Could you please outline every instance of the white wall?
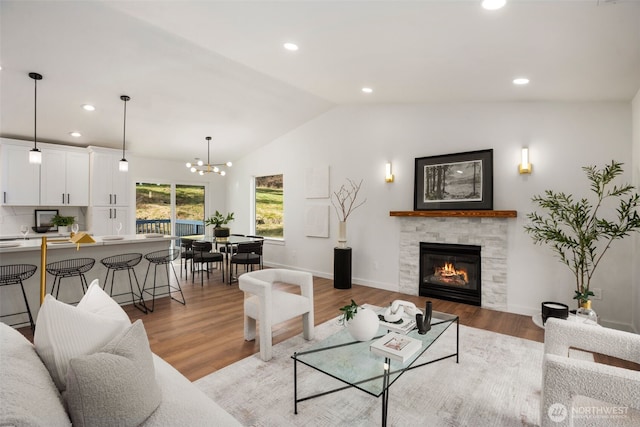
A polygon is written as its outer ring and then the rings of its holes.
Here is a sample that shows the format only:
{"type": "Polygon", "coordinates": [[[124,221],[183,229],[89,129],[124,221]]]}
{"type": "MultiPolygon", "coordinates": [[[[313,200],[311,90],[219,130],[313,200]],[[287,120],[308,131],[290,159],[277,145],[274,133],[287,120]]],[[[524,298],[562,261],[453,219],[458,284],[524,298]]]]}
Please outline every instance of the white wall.
{"type": "MultiPolygon", "coordinates": [[[[633,183],[636,187],[636,191],[640,191],[640,92],[639,90],[632,102],[632,110],[633,154],[632,158],[633,172],[633,183]]],[[[633,307],[632,311],[633,315],[633,325],[635,333],[640,333],[640,233],[634,233],[633,239],[634,243],[633,252],[633,299],[633,307]]]]}
{"type": "MultiPolygon", "coordinates": [[[[570,192],[579,197],[589,193],[581,166],[592,164],[601,165],[614,159],[627,162],[632,152],[631,103],[490,103],[414,105],[348,106],[338,107],[322,115],[235,163],[228,177],[227,206],[236,213],[236,224],[249,227],[250,183],[253,176],[283,173],[285,190],[285,245],[265,248],[267,263],[304,269],[325,277],[333,277],[333,249],[337,236],[337,219],[331,207],[329,239],[304,236],[304,207],[314,204],[330,205],[329,200],[304,199],[304,172],[312,166],[330,166],[330,188],[335,191],[347,178],[364,181],[362,195],[367,198],[366,204],[351,215],[348,225],[348,243],[353,249],[353,279],[355,283],[395,290],[398,282],[398,221],[389,215],[390,210],[413,210],[414,158],[488,148],[494,148],[494,209],[516,209],[519,217],[510,224],[508,277],[509,287],[508,311],[524,313],[538,312],[541,300],[563,301],[573,306],[573,279],[568,269],[555,260],[547,247],[535,246],[523,230],[525,214],[534,208],[530,197],[547,189],[570,192]],[[531,176],[520,176],[516,170],[522,146],[529,146],[534,170],[531,176]],[[384,183],[384,163],[391,160],[396,180],[391,184],[384,183]]],[[[603,288],[604,299],[594,304],[597,311],[610,324],[628,328],[631,323],[632,239],[616,242],[594,280],[594,286],[603,288]]],[[[627,167],[625,181],[631,180],[631,171],[627,167]]]]}

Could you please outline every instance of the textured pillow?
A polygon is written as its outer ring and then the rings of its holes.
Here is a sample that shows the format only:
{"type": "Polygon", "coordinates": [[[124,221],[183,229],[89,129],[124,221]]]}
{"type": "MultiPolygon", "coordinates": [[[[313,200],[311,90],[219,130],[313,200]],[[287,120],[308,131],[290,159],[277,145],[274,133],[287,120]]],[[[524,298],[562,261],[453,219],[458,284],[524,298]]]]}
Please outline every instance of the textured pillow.
{"type": "Polygon", "coordinates": [[[65,411],[62,399],[46,368],[39,358],[30,342],[19,332],[4,323],[0,323],[0,426],[9,426],[32,427],[42,426],[53,427],[69,427],[71,422],[65,411]]]}
{"type": "Polygon", "coordinates": [[[110,303],[117,304],[101,290],[97,284],[91,287],[81,302],[83,306],[75,307],[58,301],[50,295],[46,295],[45,300],[38,314],[36,329],[34,337],[34,345],[38,354],[45,365],[59,390],[64,391],[66,384],[66,376],[69,360],[74,357],[93,353],[99,350],[130,324],[128,317],[120,307],[114,308],[110,303]],[[96,314],[92,311],[96,311],[103,314],[96,314]]]}
{"type": "Polygon", "coordinates": [[[162,395],[155,378],[154,362],[142,321],[138,320],[97,353],[72,359],[67,374],[67,388],[64,395],[72,422],[74,427],[91,426],[95,427],[126,426],[137,426],[149,417],[161,403],[162,395]]]}

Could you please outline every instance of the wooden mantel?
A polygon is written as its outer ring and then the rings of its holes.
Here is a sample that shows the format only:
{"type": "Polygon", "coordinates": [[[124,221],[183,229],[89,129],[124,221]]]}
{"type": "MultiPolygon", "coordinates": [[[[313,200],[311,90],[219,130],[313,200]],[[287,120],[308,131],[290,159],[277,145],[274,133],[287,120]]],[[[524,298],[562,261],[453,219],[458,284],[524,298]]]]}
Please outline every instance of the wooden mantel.
{"type": "Polygon", "coordinates": [[[390,211],[390,216],[407,217],[482,217],[505,218],[513,218],[517,217],[517,211],[513,210],[425,210],[421,211],[390,211]]]}

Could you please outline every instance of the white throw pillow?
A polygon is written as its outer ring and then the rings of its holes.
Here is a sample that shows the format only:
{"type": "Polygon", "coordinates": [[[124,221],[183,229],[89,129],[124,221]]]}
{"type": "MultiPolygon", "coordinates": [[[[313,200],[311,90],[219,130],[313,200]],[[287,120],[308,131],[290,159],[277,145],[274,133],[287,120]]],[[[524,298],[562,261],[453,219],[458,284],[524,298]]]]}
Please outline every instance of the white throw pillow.
{"type": "Polygon", "coordinates": [[[120,319],[128,324],[131,323],[128,316],[118,303],[111,298],[99,285],[98,279],[94,279],[90,284],[85,294],[76,307],[82,310],[96,314],[103,315],[116,320],[120,319]]]}
{"type": "Polygon", "coordinates": [[[140,425],[155,411],[162,401],[161,389],[156,381],[153,358],[142,321],[138,320],[99,351],[100,352],[71,359],[67,375],[67,388],[64,395],[72,422],[74,427],[109,427],[113,426],[132,427],[140,425]]]}
{"type": "Polygon", "coordinates": [[[66,387],[66,378],[69,362],[72,358],[97,352],[130,324],[128,316],[96,283],[92,283],[90,289],[81,302],[82,306],[75,307],[58,301],[50,295],[46,295],[45,300],[38,314],[34,339],[34,345],[39,356],[44,363],[59,390],[64,391],[66,387]],[[112,303],[118,308],[113,307],[112,303]]]}

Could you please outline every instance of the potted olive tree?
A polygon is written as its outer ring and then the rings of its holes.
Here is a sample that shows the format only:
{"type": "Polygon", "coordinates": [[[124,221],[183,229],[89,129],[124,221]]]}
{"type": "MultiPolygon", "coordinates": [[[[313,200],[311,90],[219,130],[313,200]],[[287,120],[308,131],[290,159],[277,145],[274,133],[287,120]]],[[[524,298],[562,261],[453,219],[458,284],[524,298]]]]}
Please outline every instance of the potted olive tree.
{"type": "Polygon", "coordinates": [[[228,237],[230,233],[229,227],[222,227],[225,225],[234,220],[234,214],[232,211],[225,216],[217,210],[216,210],[214,215],[211,216],[205,220],[205,225],[214,225],[214,233],[215,237],[228,237]]]}
{"type": "Polygon", "coordinates": [[[594,295],[590,288],[593,274],[614,241],[627,236],[632,232],[640,230],[640,216],[637,209],[640,204],[640,194],[634,192],[635,187],[626,183],[619,186],[612,182],[623,173],[622,163],[613,161],[601,169],[594,166],[583,167],[594,196],[592,201],[584,198],[575,201],[571,194],[546,190],[544,195],[533,196],[532,201],[542,209],[542,213],[534,212],[527,214],[530,224],[524,227],[536,244],[547,243],[562,263],[568,266],[575,278],[575,298],[581,307],[590,305],[589,297],[594,295]],[[615,211],[602,205],[612,202],[617,206],[615,211]]]}

